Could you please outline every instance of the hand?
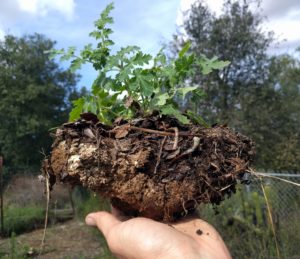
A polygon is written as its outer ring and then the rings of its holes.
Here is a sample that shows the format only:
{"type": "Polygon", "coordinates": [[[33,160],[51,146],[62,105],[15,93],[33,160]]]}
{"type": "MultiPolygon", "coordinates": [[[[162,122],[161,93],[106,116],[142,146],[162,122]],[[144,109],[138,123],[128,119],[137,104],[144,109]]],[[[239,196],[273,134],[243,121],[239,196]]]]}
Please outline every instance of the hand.
{"type": "Polygon", "coordinates": [[[110,249],[118,258],[139,259],[137,258],[150,259],[158,258],[163,259],[169,258],[176,259],[174,258],[223,259],[231,258],[229,251],[217,231],[210,225],[206,222],[200,219],[191,218],[187,218],[177,223],[170,225],[165,224],[146,218],[135,218],[127,219],[118,211],[113,208],[112,214],[107,212],[98,212],[87,215],[86,219],[86,223],[91,226],[97,226],[106,239],[110,249]]]}

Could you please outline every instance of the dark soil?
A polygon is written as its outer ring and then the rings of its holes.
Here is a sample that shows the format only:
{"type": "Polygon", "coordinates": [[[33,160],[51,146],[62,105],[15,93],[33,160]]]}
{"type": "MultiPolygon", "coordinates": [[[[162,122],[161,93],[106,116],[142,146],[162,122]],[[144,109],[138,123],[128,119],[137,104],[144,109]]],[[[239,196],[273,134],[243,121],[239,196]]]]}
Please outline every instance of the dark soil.
{"type": "Polygon", "coordinates": [[[238,180],[242,179],[254,155],[254,143],[247,137],[235,132],[224,126],[215,126],[210,129],[192,125],[182,125],[175,119],[167,117],[152,117],[134,120],[130,122],[118,120],[111,126],[101,125],[92,114],[84,114],[81,119],[73,123],[65,124],[57,130],[50,157],[44,161],[43,170],[49,174],[51,186],[57,181],[61,181],[75,185],[82,185],[110,199],[113,205],[128,215],[143,216],[158,220],[171,221],[186,215],[195,210],[198,204],[203,203],[219,204],[226,196],[230,196],[235,190],[235,186],[238,180]]]}

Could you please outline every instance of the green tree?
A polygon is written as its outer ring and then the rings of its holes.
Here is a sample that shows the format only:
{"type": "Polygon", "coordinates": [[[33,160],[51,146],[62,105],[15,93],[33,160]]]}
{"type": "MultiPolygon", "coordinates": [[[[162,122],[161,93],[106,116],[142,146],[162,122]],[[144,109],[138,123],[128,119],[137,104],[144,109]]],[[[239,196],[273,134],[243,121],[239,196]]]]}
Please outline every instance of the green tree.
{"type": "MultiPolygon", "coordinates": [[[[194,107],[195,111],[211,122],[227,123],[232,127],[252,137],[257,145],[257,153],[256,166],[265,169],[299,171],[300,153],[299,131],[300,125],[300,102],[299,98],[300,73],[299,60],[289,55],[275,56],[268,55],[268,49],[273,40],[273,33],[263,33],[262,27],[263,16],[259,13],[255,13],[249,5],[256,5],[258,11],[261,4],[259,0],[252,1],[246,0],[241,1],[225,0],[223,8],[223,13],[217,17],[202,1],[197,1],[185,15],[184,23],[181,32],[176,34],[171,44],[171,52],[177,53],[182,45],[189,41],[191,42],[191,50],[199,56],[204,55],[211,57],[215,55],[222,60],[228,60],[232,63],[221,71],[215,71],[204,77],[199,73],[189,78],[193,85],[199,85],[206,93],[203,99],[194,107]]],[[[189,106],[191,102],[185,102],[185,106],[189,106]]]]}
{"type": "Polygon", "coordinates": [[[244,105],[240,116],[245,123],[243,129],[255,139],[257,147],[257,164],[266,169],[272,169],[280,171],[299,171],[300,159],[300,140],[299,136],[300,120],[300,62],[294,57],[286,54],[272,58],[269,73],[269,79],[265,82],[265,86],[261,88],[257,88],[242,97],[244,105]]]}
{"type": "Polygon", "coordinates": [[[30,167],[39,166],[42,157],[41,150],[49,148],[51,141],[49,134],[49,129],[53,127],[57,126],[67,120],[70,107],[70,101],[69,96],[77,94],[75,87],[78,77],[74,74],[68,71],[61,69],[55,61],[49,59],[49,55],[45,51],[52,49],[56,43],[39,34],[23,36],[19,38],[8,34],[3,41],[0,41],[0,97],[0,152],[5,158],[6,165],[13,168],[30,167]]]}
{"type": "MultiPolygon", "coordinates": [[[[197,1],[185,15],[183,27],[180,33],[174,35],[174,39],[171,44],[171,48],[173,52],[177,53],[180,48],[187,41],[191,42],[191,51],[200,56],[204,54],[208,57],[216,56],[222,60],[229,60],[231,64],[221,71],[215,71],[204,78],[200,73],[191,78],[192,83],[197,84],[205,90],[206,96],[196,107],[197,112],[201,113],[205,117],[212,122],[218,121],[223,123],[227,123],[234,127],[238,127],[239,120],[236,116],[235,111],[241,108],[241,97],[250,88],[263,87],[268,71],[270,60],[267,54],[267,50],[272,40],[272,33],[264,34],[260,28],[262,21],[261,15],[252,11],[249,5],[250,1],[246,0],[242,1],[233,1],[229,0],[224,2],[223,10],[223,14],[217,16],[201,1],[197,1]]],[[[261,1],[255,1],[258,8],[261,1]]]]}

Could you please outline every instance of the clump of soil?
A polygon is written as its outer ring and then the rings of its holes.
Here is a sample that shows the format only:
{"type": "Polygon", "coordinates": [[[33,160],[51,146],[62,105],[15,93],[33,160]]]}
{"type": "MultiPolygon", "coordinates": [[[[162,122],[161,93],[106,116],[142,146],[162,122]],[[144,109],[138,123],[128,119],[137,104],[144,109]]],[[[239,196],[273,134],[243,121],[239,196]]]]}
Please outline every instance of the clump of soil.
{"type": "Polygon", "coordinates": [[[195,210],[198,204],[203,203],[219,204],[226,197],[234,193],[237,180],[241,179],[249,167],[254,155],[254,143],[247,137],[235,132],[224,126],[215,126],[211,128],[205,128],[193,125],[182,125],[175,118],[154,116],[130,121],[117,120],[112,127],[99,123],[93,114],[83,114],[81,119],[73,123],[65,124],[56,131],[55,138],[50,157],[44,161],[43,171],[49,175],[51,187],[57,180],[74,185],[82,185],[110,199],[113,205],[128,215],[148,217],[157,220],[172,221],[195,210]]]}

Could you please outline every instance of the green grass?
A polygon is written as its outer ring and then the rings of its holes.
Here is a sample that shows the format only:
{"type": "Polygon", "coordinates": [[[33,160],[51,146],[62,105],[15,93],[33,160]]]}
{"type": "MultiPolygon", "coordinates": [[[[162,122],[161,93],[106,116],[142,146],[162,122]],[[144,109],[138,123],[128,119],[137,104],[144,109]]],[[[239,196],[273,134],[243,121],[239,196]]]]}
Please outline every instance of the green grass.
{"type": "MultiPolygon", "coordinates": [[[[86,190],[81,188],[77,188],[73,193],[75,204],[76,211],[76,215],[80,220],[84,221],[86,215],[92,212],[101,211],[106,210],[104,211],[109,211],[110,209],[110,203],[106,200],[101,198],[97,195],[92,192],[86,190]]],[[[109,249],[106,241],[104,237],[98,229],[94,228],[90,228],[90,230],[93,234],[94,236],[98,238],[103,250],[103,252],[100,258],[107,259],[113,259],[115,258],[112,254],[109,249]]]]}
{"type": "Polygon", "coordinates": [[[19,207],[11,205],[10,206],[5,208],[4,211],[4,236],[10,236],[13,232],[16,234],[20,234],[34,229],[41,226],[44,222],[45,215],[44,208],[43,208],[39,206],[31,205],[24,207],[19,207]]]}
{"type": "MultiPolygon", "coordinates": [[[[266,208],[266,202],[258,189],[247,193],[244,188],[217,207],[218,215],[211,205],[201,205],[199,209],[200,217],[214,226],[220,233],[234,258],[244,259],[255,258],[259,259],[272,258],[277,258],[274,238],[269,221],[266,208]]],[[[294,256],[299,256],[300,233],[299,208],[295,205],[291,205],[292,211],[286,211],[283,216],[276,216],[282,209],[282,204],[277,197],[277,189],[272,186],[267,186],[268,196],[275,224],[276,236],[278,240],[281,258],[291,258],[294,256]]],[[[294,196],[287,201],[291,203],[294,196]]]]}

